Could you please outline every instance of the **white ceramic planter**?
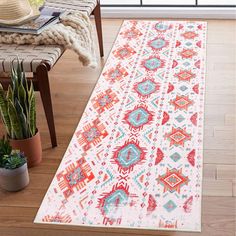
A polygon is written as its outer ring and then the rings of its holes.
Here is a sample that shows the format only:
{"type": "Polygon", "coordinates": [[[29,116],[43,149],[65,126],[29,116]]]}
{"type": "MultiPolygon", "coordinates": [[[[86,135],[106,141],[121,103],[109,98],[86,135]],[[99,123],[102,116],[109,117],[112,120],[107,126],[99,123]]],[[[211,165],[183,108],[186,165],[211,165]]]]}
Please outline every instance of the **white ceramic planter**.
{"type": "Polygon", "coordinates": [[[26,187],[29,183],[29,176],[28,172],[27,163],[24,164],[24,165],[18,168],[12,170],[3,168],[0,168],[0,187],[8,191],[18,191],[26,187]]]}

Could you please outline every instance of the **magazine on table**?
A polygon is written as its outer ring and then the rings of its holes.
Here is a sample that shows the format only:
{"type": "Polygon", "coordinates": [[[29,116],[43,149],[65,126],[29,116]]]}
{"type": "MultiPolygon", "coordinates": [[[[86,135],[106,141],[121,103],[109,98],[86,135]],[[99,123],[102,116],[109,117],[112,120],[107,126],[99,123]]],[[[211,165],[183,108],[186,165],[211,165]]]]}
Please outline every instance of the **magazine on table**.
{"type": "Polygon", "coordinates": [[[59,19],[60,17],[65,11],[58,9],[46,7],[42,7],[40,11],[40,16],[37,18],[22,25],[8,26],[4,25],[0,25],[0,32],[7,32],[22,33],[33,34],[37,35],[41,33],[43,31],[47,29],[51,26],[59,22],[59,19]]]}

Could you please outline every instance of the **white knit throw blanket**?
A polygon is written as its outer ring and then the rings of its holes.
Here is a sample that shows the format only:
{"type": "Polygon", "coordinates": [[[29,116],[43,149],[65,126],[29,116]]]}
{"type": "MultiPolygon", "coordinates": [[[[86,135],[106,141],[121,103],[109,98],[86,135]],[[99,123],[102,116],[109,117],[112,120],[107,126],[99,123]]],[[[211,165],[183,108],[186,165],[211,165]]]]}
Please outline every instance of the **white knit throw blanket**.
{"type": "Polygon", "coordinates": [[[92,26],[91,22],[89,18],[85,13],[81,12],[73,12],[73,13],[62,15],[60,18],[60,23],[54,25],[49,28],[38,35],[27,34],[11,33],[0,33],[0,43],[13,44],[24,44],[47,45],[60,45],[67,49],[71,49],[76,52],[80,60],[84,66],[90,66],[95,67],[97,64],[94,47],[92,26]]]}

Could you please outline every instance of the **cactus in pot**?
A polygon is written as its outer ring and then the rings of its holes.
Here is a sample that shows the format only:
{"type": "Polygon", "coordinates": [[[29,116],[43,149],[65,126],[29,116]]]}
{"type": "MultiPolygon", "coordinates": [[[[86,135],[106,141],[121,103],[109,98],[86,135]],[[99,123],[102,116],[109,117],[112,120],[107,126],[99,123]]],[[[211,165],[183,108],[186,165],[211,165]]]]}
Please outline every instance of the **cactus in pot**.
{"type": "Polygon", "coordinates": [[[12,150],[12,148],[10,145],[8,140],[4,137],[3,138],[0,142],[0,187],[8,191],[16,191],[20,190],[24,188],[28,185],[29,181],[29,177],[28,173],[27,162],[26,158],[22,152],[16,150],[12,150]]]}
{"type": "Polygon", "coordinates": [[[38,164],[41,160],[42,154],[41,143],[39,133],[36,127],[36,104],[35,95],[32,80],[30,84],[26,81],[25,73],[21,69],[19,61],[17,61],[17,66],[16,70],[12,64],[11,73],[11,84],[8,88],[7,92],[3,91],[3,87],[0,83],[0,114],[8,136],[10,138],[10,142],[14,149],[18,149],[25,153],[29,159],[29,167],[38,164]]]}

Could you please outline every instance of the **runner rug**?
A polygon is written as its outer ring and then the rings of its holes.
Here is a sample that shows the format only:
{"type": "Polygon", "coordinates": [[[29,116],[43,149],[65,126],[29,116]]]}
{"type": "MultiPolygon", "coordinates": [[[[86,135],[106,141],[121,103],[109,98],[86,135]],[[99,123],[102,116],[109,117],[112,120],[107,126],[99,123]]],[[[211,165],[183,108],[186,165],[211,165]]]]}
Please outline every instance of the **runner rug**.
{"type": "Polygon", "coordinates": [[[35,223],[46,223],[110,227],[201,231],[201,203],[203,131],[203,122],[206,46],[206,23],[202,22],[168,21],[139,21],[129,20],[124,22],[105,66],[62,161],[50,186],[35,219],[35,223]]]}

